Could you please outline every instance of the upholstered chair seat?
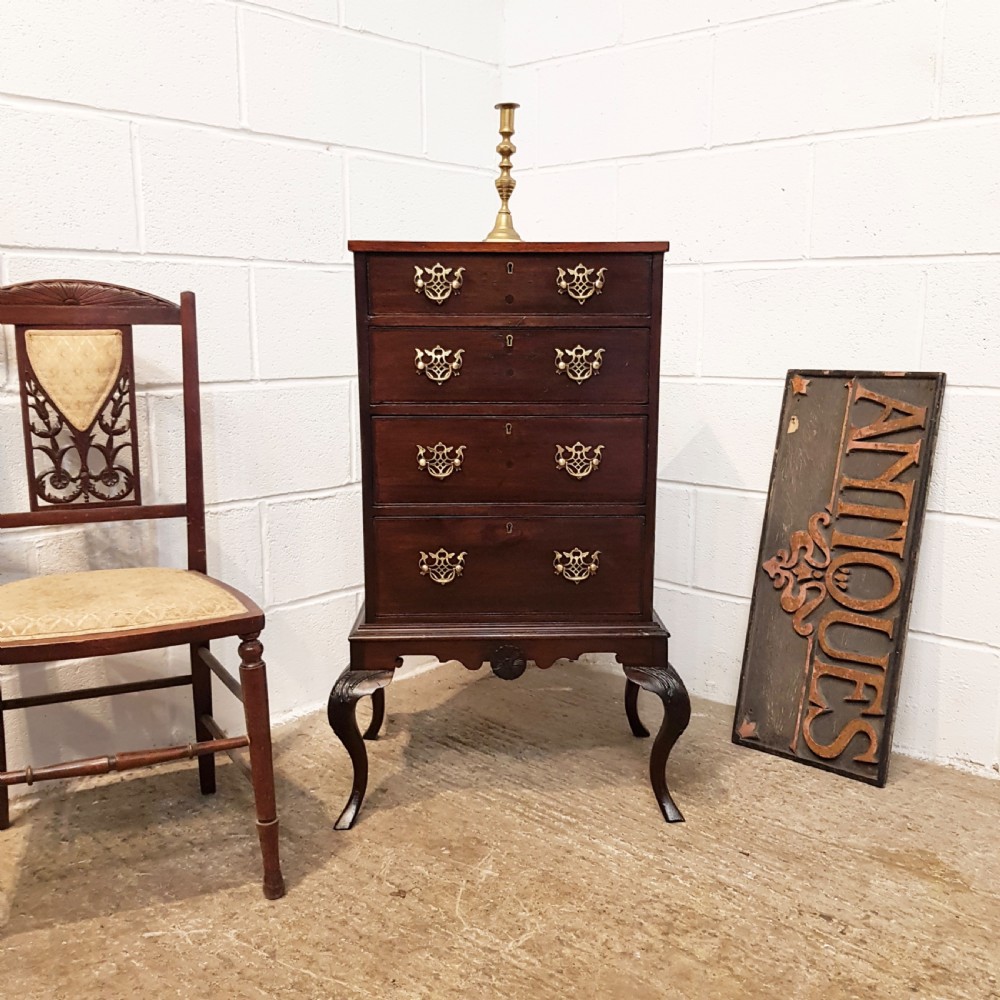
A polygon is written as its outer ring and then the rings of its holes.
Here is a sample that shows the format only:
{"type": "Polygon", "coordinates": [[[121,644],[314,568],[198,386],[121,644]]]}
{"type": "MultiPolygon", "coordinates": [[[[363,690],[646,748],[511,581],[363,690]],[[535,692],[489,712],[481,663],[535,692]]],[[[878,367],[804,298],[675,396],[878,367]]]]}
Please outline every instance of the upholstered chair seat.
{"type": "Polygon", "coordinates": [[[245,604],[228,588],[209,577],[196,571],[156,567],[146,567],[57,574],[21,580],[0,586],[0,647],[41,640],[87,636],[102,633],[120,633],[179,624],[221,620],[244,615],[254,608],[245,604]]]}

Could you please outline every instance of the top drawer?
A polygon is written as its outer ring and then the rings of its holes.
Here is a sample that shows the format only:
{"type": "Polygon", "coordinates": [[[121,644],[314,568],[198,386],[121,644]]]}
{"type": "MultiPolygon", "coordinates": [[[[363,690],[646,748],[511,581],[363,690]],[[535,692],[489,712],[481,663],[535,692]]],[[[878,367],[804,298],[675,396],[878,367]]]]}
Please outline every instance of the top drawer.
{"type": "Polygon", "coordinates": [[[651,313],[651,254],[586,253],[516,254],[433,253],[373,254],[368,259],[369,315],[403,314],[439,317],[443,315],[498,314],[584,315],[589,313],[647,316],[651,313]]]}

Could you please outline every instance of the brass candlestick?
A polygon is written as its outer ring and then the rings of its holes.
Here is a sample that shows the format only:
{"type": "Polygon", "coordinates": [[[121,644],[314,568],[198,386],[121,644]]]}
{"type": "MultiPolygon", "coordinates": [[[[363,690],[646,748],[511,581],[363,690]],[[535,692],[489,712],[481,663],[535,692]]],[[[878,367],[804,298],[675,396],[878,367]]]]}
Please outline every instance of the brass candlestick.
{"type": "Polygon", "coordinates": [[[517,151],[510,138],[514,133],[514,110],[520,106],[516,103],[500,103],[494,106],[500,110],[500,124],[499,131],[502,139],[495,149],[500,156],[500,175],[494,182],[502,203],[493,228],[484,241],[489,242],[520,242],[521,238],[514,228],[508,202],[517,182],[511,177],[511,155],[517,151]]]}

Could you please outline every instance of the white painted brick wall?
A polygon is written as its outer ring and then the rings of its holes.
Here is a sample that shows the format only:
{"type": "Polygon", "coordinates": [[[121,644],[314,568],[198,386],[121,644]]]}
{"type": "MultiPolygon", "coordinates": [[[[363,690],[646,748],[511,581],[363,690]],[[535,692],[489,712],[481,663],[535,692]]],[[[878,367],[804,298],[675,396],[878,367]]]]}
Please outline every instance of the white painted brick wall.
{"type": "Polygon", "coordinates": [[[119,110],[168,118],[230,126],[238,125],[239,107],[237,78],[236,11],[232,6],[192,0],[159,0],[155,3],[137,4],[129,0],[104,0],[86,16],[64,0],[1,0],[0,13],[6,43],[0,66],[0,92],[102,109],[119,110]]]}
{"type": "Polygon", "coordinates": [[[790,366],[943,370],[948,379],[895,731],[898,750],[996,776],[1000,767],[1000,638],[995,567],[1000,561],[1000,130],[1000,6],[993,0],[613,0],[576,9],[508,0],[504,99],[523,101],[519,182],[511,209],[525,239],[670,239],[664,287],[656,604],[672,631],[671,656],[694,693],[734,702],[784,374],[790,366]]]}
{"type": "MultiPolygon", "coordinates": [[[[148,4],[102,0],[98,18],[90,5],[53,0],[0,0],[0,282],[74,276],[133,286],[174,299],[186,288],[197,292],[210,570],[261,601],[268,615],[265,644],[275,718],[320,706],[348,657],[346,636],[362,600],[354,291],[347,238],[478,238],[495,216],[496,103],[500,98],[501,4],[495,0],[433,16],[408,5],[330,0],[161,0],[148,4]]],[[[18,766],[191,738],[189,693],[174,690],[143,695],[142,718],[109,702],[77,703],[7,720],[11,762],[18,766]]],[[[161,523],[5,533],[0,542],[0,581],[31,574],[153,562],[183,566],[186,548],[181,524],[161,523]]],[[[148,500],[175,501],[183,496],[178,341],[136,329],[141,425],[163,445],[143,472],[148,500]]],[[[0,340],[0,508],[15,511],[26,506],[14,378],[6,338],[0,340]]],[[[117,658],[62,668],[2,668],[6,693],[135,677],[135,667],[117,658]]],[[[220,690],[219,719],[238,727],[239,706],[220,690]]],[[[167,670],[167,656],[150,653],[142,661],[167,670]]]]}
{"type": "MultiPolygon", "coordinates": [[[[265,600],[275,717],[317,707],[346,658],[346,634],[362,598],[357,522],[359,465],[352,278],[346,238],[479,239],[492,223],[496,100],[519,100],[514,218],[525,239],[671,239],[665,282],[656,606],[673,629],[671,654],[694,693],[734,701],[784,370],[797,365],[942,369],[950,374],[900,700],[896,745],[905,752],[996,774],[1000,752],[1000,646],[992,572],[1000,557],[1000,336],[1000,60],[1000,9],[993,0],[586,0],[574,7],[503,0],[429,8],[391,0],[107,0],[96,22],[86,5],[0,0],[0,281],[72,275],[129,284],[172,297],[185,287],[198,292],[203,377],[210,568],[265,600]]],[[[7,533],[0,545],[0,579],[147,558],[181,564],[184,544],[176,525],[7,533]]],[[[11,759],[42,763],[61,754],[105,751],[110,708],[84,704],[11,721],[11,759]]],[[[149,474],[151,497],[176,500],[181,485],[176,351],[141,344],[142,412],[170,445],[149,474]]],[[[20,439],[6,342],[0,342],[0,504],[20,504],[20,439]]],[[[189,732],[187,693],[149,695],[147,719],[120,734],[122,748],[189,732]]],[[[46,669],[3,672],[10,690],[43,690],[70,680],[46,669]]],[[[118,659],[72,668],[82,683],[133,676],[118,659]]]]}

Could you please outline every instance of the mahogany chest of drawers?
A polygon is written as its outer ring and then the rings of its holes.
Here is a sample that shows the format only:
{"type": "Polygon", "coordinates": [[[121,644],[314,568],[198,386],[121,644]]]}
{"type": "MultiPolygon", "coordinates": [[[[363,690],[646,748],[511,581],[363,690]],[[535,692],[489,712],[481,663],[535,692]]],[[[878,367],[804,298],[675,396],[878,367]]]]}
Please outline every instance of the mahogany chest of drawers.
{"type": "Polygon", "coordinates": [[[540,667],[587,652],[615,651],[627,674],[625,706],[634,734],[647,736],[635,709],[639,685],[659,694],[667,710],[650,761],[654,791],[668,821],[681,818],[667,791],[664,774],[668,752],[688,722],[689,705],[683,685],[667,661],[667,634],[652,609],[656,451],[662,265],[667,244],[354,243],[359,367],[366,603],[350,636],[351,664],[330,695],[330,722],[354,760],[354,789],[337,827],[353,825],[368,780],[366,751],[354,717],[358,697],[372,695],[376,711],[366,737],[376,737],[384,712],[384,691],[402,654],[428,654],[478,669],[486,661],[499,676],[514,679],[533,661],[540,667]]]}

